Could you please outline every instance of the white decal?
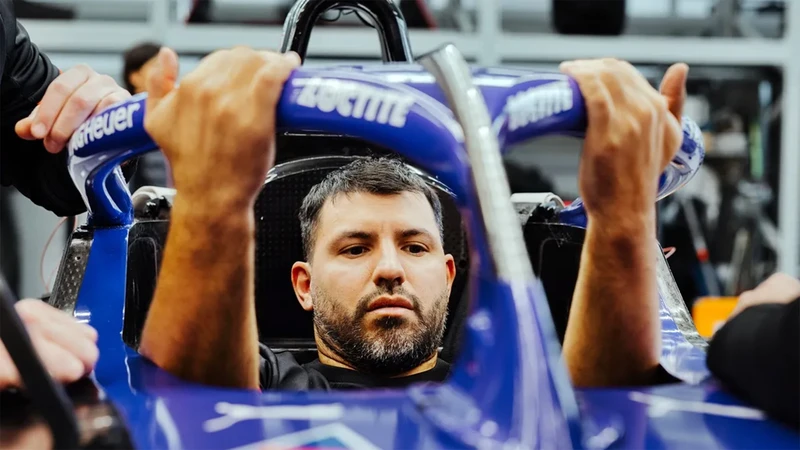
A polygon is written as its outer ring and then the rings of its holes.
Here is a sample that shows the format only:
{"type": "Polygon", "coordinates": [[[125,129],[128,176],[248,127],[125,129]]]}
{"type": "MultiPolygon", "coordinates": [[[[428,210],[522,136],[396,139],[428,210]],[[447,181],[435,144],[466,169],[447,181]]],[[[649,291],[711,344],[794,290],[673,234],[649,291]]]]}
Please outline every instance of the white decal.
{"type": "Polygon", "coordinates": [[[176,450],[181,449],[180,438],[180,434],[174,420],[164,402],[164,400],[160,398],[156,400],[155,409],[155,415],[156,421],[160,426],[163,432],[167,442],[167,450],[176,450]]]}
{"type": "Polygon", "coordinates": [[[573,93],[568,81],[559,81],[533,87],[518,93],[509,98],[506,105],[509,126],[508,131],[514,131],[520,128],[547,118],[568,110],[573,107],[573,93]]]}
{"type": "Polygon", "coordinates": [[[225,402],[220,402],[215,405],[215,410],[220,416],[206,421],[203,425],[204,431],[211,433],[226,429],[242,421],[260,419],[305,420],[338,420],[344,415],[344,408],[341,404],[285,406],[258,406],[242,404],[232,404],[225,402]]]}
{"type": "Polygon", "coordinates": [[[69,151],[73,152],[84,147],[88,143],[130,128],[133,126],[133,114],[140,109],[141,105],[138,103],[132,103],[115,109],[111,109],[83,123],[73,135],[69,142],[68,147],[69,151]]]}
{"type": "Polygon", "coordinates": [[[233,449],[234,450],[285,450],[303,448],[330,448],[330,444],[319,446],[319,444],[334,440],[338,444],[335,448],[366,450],[379,450],[379,448],[367,439],[342,423],[329,424],[281,436],[271,439],[233,449]]]}
{"type": "Polygon", "coordinates": [[[341,117],[362,119],[399,128],[405,126],[407,117],[415,101],[412,96],[358,82],[346,80],[313,78],[307,82],[300,92],[296,101],[298,105],[310,108],[314,108],[326,113],[336,111],[341,117]]]}
{"type": "Polygon", "coordinates": [[[631,392],[628,397],[634,401],[648,405],[648,415],[652,417],[661,417],[673,411],[689,412],[742,419],[759,420],[764,420],[765,416],[763,412],[753,408],[733,405],[728,405],[698,401],[682,400],[666,397],[646,394],[639,392],[631,392]]]}

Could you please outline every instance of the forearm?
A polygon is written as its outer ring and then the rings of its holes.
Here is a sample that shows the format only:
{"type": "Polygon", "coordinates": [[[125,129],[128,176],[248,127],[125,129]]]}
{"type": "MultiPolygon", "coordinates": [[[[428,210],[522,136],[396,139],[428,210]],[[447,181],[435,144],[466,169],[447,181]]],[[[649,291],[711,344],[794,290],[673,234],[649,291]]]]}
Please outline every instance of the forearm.
{"type": "Polygon", "coordinates": [[[251,209],[237,208],[231,213],[217,209],[183,203],[179,194],[172,212],[171,227],[161,268],[161,274],[143,332],[140,352],[161,367],[178,376],[196,382],[215,385],[258,389],[258,343],[254,299],[254,251],[253,244],[254,222],[251,209]]]}
{"type": "Polygon", "coordinates": [[[647,384],[658,367],[660,350],[660,333],[656,271],[655,218],[654,213],[612,222],[590,219],[582,254],[578,280],[574,294],[563,348],[564,356],[574,384],[583,387],[647,384]]]}

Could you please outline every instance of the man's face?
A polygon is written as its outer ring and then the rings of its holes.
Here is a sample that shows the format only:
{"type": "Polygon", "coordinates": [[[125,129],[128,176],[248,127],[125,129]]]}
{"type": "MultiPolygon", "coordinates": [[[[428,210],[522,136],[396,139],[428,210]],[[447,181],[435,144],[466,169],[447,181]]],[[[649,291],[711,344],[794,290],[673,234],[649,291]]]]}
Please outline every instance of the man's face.
{"type": "Polygon", "coordinates": [[[392,376],[412,370],[434,355],[443,335],[450,289],[455,273],[453,258],[444,253],[437,223],[431,206],[423,194],[406,192],[395,195],[375,195],[367,193],[353,193],[328,199],[319,213],[311,260],[306,267],[308,279],[304,284],[295,265],[293,281],[303,306],[314,311],[314,321],[318,339],[343,362],[363,372],[392,376]]]}

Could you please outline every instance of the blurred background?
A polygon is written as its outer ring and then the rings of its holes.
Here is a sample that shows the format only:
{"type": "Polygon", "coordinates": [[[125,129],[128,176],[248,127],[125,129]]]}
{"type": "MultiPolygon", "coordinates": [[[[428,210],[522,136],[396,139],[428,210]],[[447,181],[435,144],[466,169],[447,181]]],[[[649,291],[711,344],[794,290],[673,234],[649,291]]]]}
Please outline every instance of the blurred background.
{"type": "MultiPolygon", "coordinates": [[[[733,296],[755,285],[775,269],[800,276],[800,57],[800,1],[790,0],[396,0],[409,23],[412,48],[416,56],[452,42],[474,63],[556,70],[562,60],[611,56],[631,61],[656,85],[671,62],[685,61],[691,65],[686,114],[702,125],[706,133],[707,157],[701,173],[684,189],[659,204],[661,245],[673,252],[668,260],[689,306],[698,298],[733,296]]],[[[181,56],[181,74],[190,71],[202,57],[215,49],[239,45],[275,50],[280,45],[284,20],[293,0],[14,0],[17,14],[35,42],[62,70],[83,62],[134,90],[160,44],[172,47],[181,56]]],[[[70,229],[82,218],[60,221],[11,190],[3,190],[3,234],[3,267],[22,296],[43,296],[50,288],[70,229]]],[[[576,197],[580,141],[563,138],[535,141],[515,149],[507,160],[513,191],[550,190],[568,200],[576,197]]],[[[315,28],[309,44],[308,65],[380,60],[378,36],[367,20],[350,11],[332,11],[315,28]]],[[[132,188],[147,184],[169,185],[168,172],[158,154],[142,163],[132,188]]]]}

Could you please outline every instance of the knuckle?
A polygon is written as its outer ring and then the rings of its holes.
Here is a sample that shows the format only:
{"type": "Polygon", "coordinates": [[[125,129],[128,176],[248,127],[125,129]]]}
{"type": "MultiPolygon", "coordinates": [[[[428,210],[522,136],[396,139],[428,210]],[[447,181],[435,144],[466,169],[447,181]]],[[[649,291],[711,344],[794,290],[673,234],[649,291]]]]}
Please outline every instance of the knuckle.
{"type": "Polygon", "coordinates": [[[768,282],[772,281],[773,282],[787,282],[794,281],[796,280],[792,277],[788,276],[787,274],[781,273],[780,272],[774,274],[768,278],[768,282]]]}
{"type": "Polygon", "coordinates": [[[41,301],[37,300],[29,299],[25,299],[17,302],[15,306],[16,311],[23,321],[30,324],[38,321],[38,317],[37,310],[39,309],[37,303],[41,301]]]}
{"type": "Polygon", "coordinates": [[[740,294],[739,297],[739,303],[745,305],[751,302],[753,299],[755,295],[754,291],[750,290],[751,291],[746,291],[740,294]]]}
{"type": "Polygon", "coordinates": [[[88,337],[91,341],[96,342],[98,338],[98,333],[96,329],[91,326],[87,324],[81,324],[81,325],[86,331],[86,333],[88,337]]]}
{"type": "Polygon", "coordinates": [[[202,78],[198,77],[195,71],[187,75],[182,81],[178,90],[178,94],[190,94],[194,92],[202,82],[202,78]]]}
{"type": "Polygon", "coordinates": [[[110,76],[106,74],[97,74],[93,77],[99,85],[106,86],[116,86],[116,81],[110,76]]]}
{"type": "Polygon", "coordinates": [[[605,64],[596,71],[596,75],[599,80],[604,83],[608,83],[616,80],[616,76],[615,72],[611,66],[611,64],[605,64]]]}
{"type": "Polygon", "coordinates": [[[613,67],[619,65],[620,61],[616,58],[610,57],[604,57],[606,58],[601,58],[600,61],[603,65],[613,67]]]}
{"type": "Polygon", "coordinates": [[[68,101],[68,105],[71,109],[76,110],[83,111],[89,109],[93,109],[95,105],[93,99],[89,98],[87,94],[80,94],[78,95],[72,95],[68,101]]]}
{"type": "Polygon", "coordinates": [[[239,114],[239,108],[236,101],[230,99],[220,100],[217,104],[215,108],[215,115],[220,121],[227,122],[231,122],[235,120],[239,114]]]}
{"type": "Polygon", "coordinates": [[[110,105],[132,97],[132,96],[128,91],[124,90],[119,90],[108,96],[106,98],[107,105],[110,105]]]}
{"type": "Polygon", "coordinates": [[[648,122],[648,118],[643,114],[636,117],[630,117],[626,122],[626,132],[629,136],[637,139],[643,134],[644,130],[644,123],[648,122]]]}
{"type": "Polygon", "coordinates": [[[99,357],[99,350],[95,343],[87,339],[83,344],[81,350],[80,359],[83,363],[86,368],[93,366],[99,357]]]}
{"type": "Polygon", "coordinates": [[[570,72],[570,76],[575,79],[578,84],[583,88],[589,86],[594,83],[597,78],[596,72],[584,70],[580,67],[570,72]]]}
{"type": "Polygon", "coordinates": [[[283,72],[285,71],[272,67],[261,67],[256,74],[256,80],[260,85],[269,86],[282,83],[284,77],[283,72]]]}
{"type": "Polygon", "coordinates": [[[623,60],[619,59],[615,59],[615,64],[614,62],[615,67],[616,67],[622,70],[638,73],[635,68],[630,62],[623,60]]]}
{"type": "Polygon", "coordinates": [[[195,77],[183,82],[179,93],[185,96],[187,96],[194,100],[202,102],[207,102],[214,98],[214,90],[213,86],[204,80],[195,77]]]}
{"type": "Polygon", "coordinates": [[[589,94],[585,99],[586,106],[589,111],[594,115],[602,115],[603,117],[607,117],[611,115],[612,111],[612,106],[609,100],[605,96],[593,94],[589,94]]]}
{"type": "Polygon", "coordinates": [[[100,109],[104,109],[113,105],[125,99],[130,96],[125,96],[120,93],[115,93],[105,97],[99,104],[98,107],[100,109]]]}
{"type": "Polygon", "coordinates": [[[49,140],[55,144],[57,144],[65,142],[69,139],[71,135],[71,131],[66,130],[63,126],[58,125],[52,129],[49,136],[49,140]]]}
{"type": "Polygon", "coordinates": [[[643,103],[638,107],[637,116],[637,120],[631,121],[639,126],[639,131],[643,130],[642,129],[642,124],[645,123],[652,124],[659,116],[659,109],[653,105],[648,103],[643,103]]]}
{"type": "Polygon", "coordinates": [[[84,374],[85,368],[82,362],[74,355],[69,355],[69,357],[65,359],[64,363],[62,367],[63,372],[63,376],[66,381],[74,381],[80,379],[84,374]]]}
{"type": "Polygon", "coordinates": [[[214,86],[208,83],[198,83],[194,90],[194,95],[195,99],[199,101],[203,104],[209,104],[214,101],[218,91],[214,86]]]}
{"type": "Polygon", "coordinates": [[[65,97],[71,94],[73,89],[66,82],[61,79],[57,78],[57,79],[53,81],[48,89],[49,90],[54,93],[65,97]]]}
{"type": "Polygon", "coordinates": [[[81,64],[76,65],[73,69],[79,72],[89,74],[94,73],[94,71],[91,67],[84,63],[79,63],[81,64]]]}

